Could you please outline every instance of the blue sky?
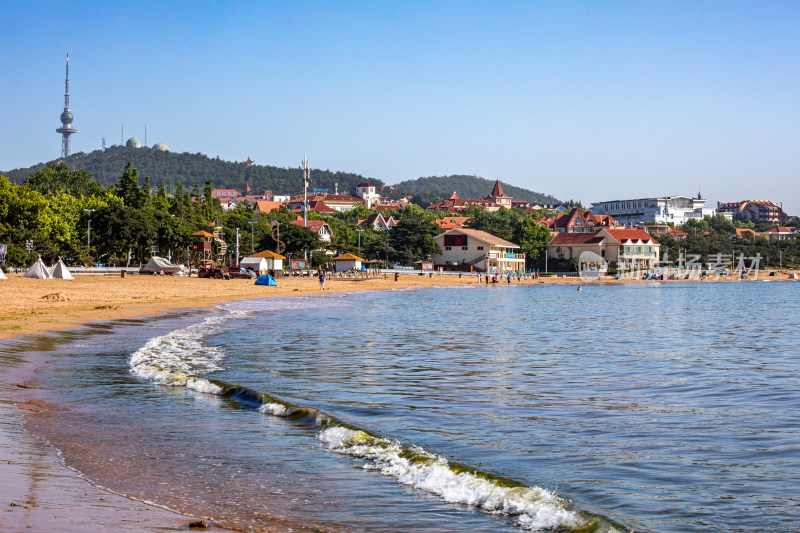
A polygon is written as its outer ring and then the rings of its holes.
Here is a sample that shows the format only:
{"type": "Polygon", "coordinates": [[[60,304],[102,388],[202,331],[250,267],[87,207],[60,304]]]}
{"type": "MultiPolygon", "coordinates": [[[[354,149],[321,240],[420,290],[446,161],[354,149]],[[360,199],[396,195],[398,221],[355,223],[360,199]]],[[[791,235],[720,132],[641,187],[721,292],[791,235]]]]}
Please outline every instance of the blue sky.
{"type": "Polygon", "coordinates": [[[143,141],[146,124],[148,145],[163,140],[173,149],[240,161],[250,157],[262,164],[297,167],[306,153],[313,167],[356,172],[391,183],[428,175],[474,174],[589,204],[594,201],[702,192],[711,202],[761,198],[781,202],[791,215],[800,211],[800,2],[412,2],[5,2],[0,5],[0,64],[4,127],[0,136],[0,169],[18,168],[58,157],[65,56],[70,53],[71,105],[74,116],[73,152],[99,149],[104,134],[109,144],[119,144],[121,129],[143,141]]]}

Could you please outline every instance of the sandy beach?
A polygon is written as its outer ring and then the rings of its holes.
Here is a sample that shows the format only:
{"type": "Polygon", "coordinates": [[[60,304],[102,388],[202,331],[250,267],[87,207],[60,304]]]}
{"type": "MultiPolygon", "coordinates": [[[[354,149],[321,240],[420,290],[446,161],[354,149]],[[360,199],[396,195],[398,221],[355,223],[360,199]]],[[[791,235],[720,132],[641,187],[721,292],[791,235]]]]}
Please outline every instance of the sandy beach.
{"type": "MultiPolygon", "coordinates": [[[[43,280],[24,278],[20,275],[10,275],[0,283],[0,301],[4,302],[0,315],[0,339],[8,339],[22,335],[67,329],[88,322],[149,316],[179,309],[201,308],[222,302],[242,299],[321,294],[317,278],[279,278],[277,287],[255,286],[252,279],[217,280],[180,276],[99,276],[79,275],[73,280],[43,280]]],[[[327,279],[325,292],[348,292],[366,290],[385,290],[424,287],[478,285],[477,275],[452,276],[400,275],[398,281],[390,274],[379,278],[327,279]]],[[[522,284],[541,283],[580,283],[579,278],[545,278],[538,280],[523,280],[522,284]]]]}
{"type": "MultiPolygon", "coordinates": [[[[101,276],[79,275],[73,280],[42,280],[26,278],[15,274],[0,282],[0,301],[3,305],[0,315],[0,339],[67,329],[88,322],[149,316],[179,309],[203,308],[221,302],[243,299],[321,294],[317,278],[280,278],[277,287],[254,286],[252,279],[217,280],[178,276],[101,276]]],[[[479,279],[473,274],[463,276],[406,274],[395,281],[393,273],[378,278],[330,279],[326,282],[326,292],[348,292],[364,290],[391,290],[426,287],[477,285],[479,279]]],[[[514,284],[586,283],[576,277],[544,277],[534,280],[511,281],[514,284]]],[[[596,283],[608,284],[625,283],[653,283],[648,281],[606,278],[596,283]]],[[[761,271],[757,279],[773,281],[787,279],[787,272],[781,272],[779,276],[770,277],[768,271],[761,271]]],[[[722,278],[714,281],[738,281],[722,278]]]]}

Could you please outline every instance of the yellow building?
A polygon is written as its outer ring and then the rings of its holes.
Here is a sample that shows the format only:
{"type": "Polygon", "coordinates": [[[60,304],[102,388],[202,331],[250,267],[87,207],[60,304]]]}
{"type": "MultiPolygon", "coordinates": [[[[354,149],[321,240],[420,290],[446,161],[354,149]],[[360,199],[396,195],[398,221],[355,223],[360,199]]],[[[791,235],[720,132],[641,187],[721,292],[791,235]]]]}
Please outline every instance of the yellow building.
{"type": "Polygon", "coordinates": [[[525,269],[525,254],[519,252],[520,246],[480,230],[461,228],[453,228],[433,238],[441,248],[442,252],[433,256],[435,265],[450,270],[470,270],[470,266],[476,271],[489,273],[520,272],[525,269]]]}

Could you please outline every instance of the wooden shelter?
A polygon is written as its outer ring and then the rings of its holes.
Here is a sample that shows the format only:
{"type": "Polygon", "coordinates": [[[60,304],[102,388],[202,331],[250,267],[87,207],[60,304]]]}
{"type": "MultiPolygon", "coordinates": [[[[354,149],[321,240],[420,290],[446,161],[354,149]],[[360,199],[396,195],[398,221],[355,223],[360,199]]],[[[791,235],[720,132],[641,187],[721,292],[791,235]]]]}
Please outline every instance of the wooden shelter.
{"type": "Polygon", "coordinates": [[[197,265],[209,268],[214,267],[214,262],[212,248],[213,235],[205,231],[201,230],[191,234],[193,241],[192,251],[197,265]]]}

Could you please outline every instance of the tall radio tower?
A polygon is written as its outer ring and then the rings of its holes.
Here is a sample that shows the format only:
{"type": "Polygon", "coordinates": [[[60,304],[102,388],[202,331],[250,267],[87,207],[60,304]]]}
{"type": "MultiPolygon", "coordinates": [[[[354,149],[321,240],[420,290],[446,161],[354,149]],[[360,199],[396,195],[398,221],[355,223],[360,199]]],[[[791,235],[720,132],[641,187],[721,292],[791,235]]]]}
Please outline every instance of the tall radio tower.
{"type": "Polygon", "coordinates": [[[65,90],[65,99],[64,110],[60,117],[62,123],[62,127],[57,129],[57,132],[62,134],[62,142],[61,157],[65,159],[71,155],[71,134],[78,133],[76,129],[72,127],[73,115],[70,110],[69,95],[69,57],[67,53],[65,90]]]}

